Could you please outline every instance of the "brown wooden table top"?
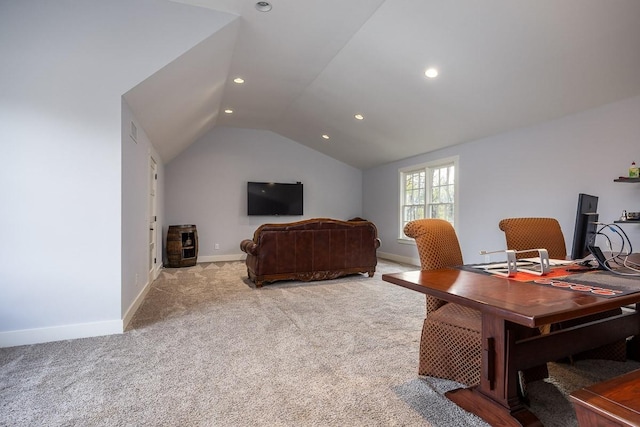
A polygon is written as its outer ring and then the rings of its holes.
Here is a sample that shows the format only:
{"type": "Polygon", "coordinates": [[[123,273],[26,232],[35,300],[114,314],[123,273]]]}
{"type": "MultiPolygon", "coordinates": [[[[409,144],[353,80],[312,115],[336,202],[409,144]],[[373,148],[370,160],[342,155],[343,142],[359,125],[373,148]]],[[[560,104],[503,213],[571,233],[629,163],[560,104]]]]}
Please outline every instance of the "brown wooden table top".
{"type": "Polygon", "coordinates": [[[602,422],[598,425],[624,426],[629,425],[640,425],[640,370],[637,370],[597,384],[572,392],[570,398],[574,403],[579,405],[596,414],[600,414],[610,419],[615,420],[615,422],[606,423],[602,422]]]}
{"type": "Polygon", "coordinates": [[[605,298],[589,293],[575,292],[498,277],[480,273],[448,268],[439,270],[403,272],[383,275],[382,280],[448,301],[471,307],[480,311],[498,316],[515,323],[530,327],[535,327],[581,317],[640,302],[640,292],[611,298],[605,298]]]}

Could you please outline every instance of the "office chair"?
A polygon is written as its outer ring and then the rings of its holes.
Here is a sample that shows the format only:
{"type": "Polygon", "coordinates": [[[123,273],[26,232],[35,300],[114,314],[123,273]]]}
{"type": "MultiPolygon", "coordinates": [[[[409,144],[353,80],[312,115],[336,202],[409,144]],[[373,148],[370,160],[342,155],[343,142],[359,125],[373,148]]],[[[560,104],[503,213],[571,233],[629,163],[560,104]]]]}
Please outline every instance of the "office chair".
{"type": "MultiPolygon", "coordinates": [[[[510,218],[502,219],[499,223],[499,227],[505,234],[507,248],[518,251],[522,250],[543,248],[547,249],[550,259],[567,259],[567,253],[564,237],[559,223],[555,218],[533,217],[523,217],[521,218],[510,218]]],[[[626,361],[626,342],[625,340],[583,352],[572,356],[571,360],[588,359],[603,359],[619,361],[626,361]]],[[[561,329],[619,314],[622,313],[621,309],[617,309],[595,315],[582,319],[550,325],[540,329],[544,333],[561,329]]],[[[517,259],[538,256],[536,251],[515,254],[517,259]]]]}
{"type": "MultiPolygon", "coordinates": [[[[449,379],[469,386],[479,384],[481,372],[481,340],[482,320],[480,311],[426,295],[426,314],[421,335],[419,365],[419,374],[449,379]]],[[[423,219],[410,222],[404,227],[404,234],[416,240],[422,271],[462,265],[463,261],[458,239],[453,226],[447,221],[439,219],[423,219]]],[[[548,376],[546,364],[539,368],[535,368],[527,371],[527,380],[541,379],[548,376]]]]}

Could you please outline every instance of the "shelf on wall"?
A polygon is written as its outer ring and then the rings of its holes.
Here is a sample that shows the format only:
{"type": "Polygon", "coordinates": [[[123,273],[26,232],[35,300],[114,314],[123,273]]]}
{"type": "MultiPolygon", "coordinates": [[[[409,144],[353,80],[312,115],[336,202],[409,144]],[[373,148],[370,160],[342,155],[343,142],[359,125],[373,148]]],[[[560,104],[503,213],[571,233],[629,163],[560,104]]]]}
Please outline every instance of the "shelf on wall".
{"type": "Polygon", "coordinates": [[[614,179],[614,182],[623,182],[638,183],[640,182],[640,178],[634,178],[620,177],[616,179],[614,179]]]}

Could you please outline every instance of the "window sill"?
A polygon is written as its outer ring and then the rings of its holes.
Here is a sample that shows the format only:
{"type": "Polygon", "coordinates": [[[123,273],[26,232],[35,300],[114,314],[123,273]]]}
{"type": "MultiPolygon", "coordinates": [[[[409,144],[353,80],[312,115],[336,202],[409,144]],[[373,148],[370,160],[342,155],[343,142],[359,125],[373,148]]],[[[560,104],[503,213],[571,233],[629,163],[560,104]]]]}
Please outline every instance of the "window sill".
{"type": "Polygon", "coordinates": [[[415,246],[415,241],[414,239],[402,238],[398,238],[396,242],[400,244],[411,245],[415,246]]]}

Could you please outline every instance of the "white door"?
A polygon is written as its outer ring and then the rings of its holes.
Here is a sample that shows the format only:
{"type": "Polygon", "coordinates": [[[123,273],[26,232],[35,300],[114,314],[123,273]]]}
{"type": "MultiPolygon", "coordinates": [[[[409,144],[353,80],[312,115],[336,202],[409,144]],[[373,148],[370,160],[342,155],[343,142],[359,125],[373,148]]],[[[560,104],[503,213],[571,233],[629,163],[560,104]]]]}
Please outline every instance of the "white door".
{"type": "Polygon", "coordinates": [[[156,242],[157,234],[156,230],[157,226],[156,200],[157,178],[157,165],[152,156],[150,159],[150,182],[149,189],[150,187],[149,222],[149,276],[148,280],[150,284],[154,279],[154,273],[157,262],[156,251],[156,242]]]}

